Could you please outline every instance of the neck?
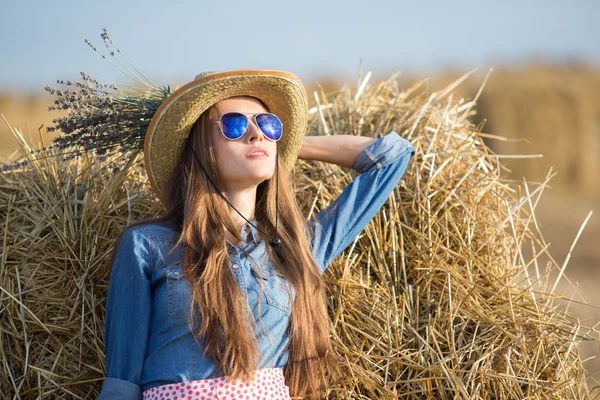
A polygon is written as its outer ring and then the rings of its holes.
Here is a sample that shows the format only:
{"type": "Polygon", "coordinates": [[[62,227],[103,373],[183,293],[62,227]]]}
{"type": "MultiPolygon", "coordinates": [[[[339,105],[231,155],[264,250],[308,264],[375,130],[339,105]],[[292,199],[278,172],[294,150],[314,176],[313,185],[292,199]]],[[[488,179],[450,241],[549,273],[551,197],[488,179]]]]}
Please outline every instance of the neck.
{"type": "MultiPolygon", "coordinates": [[[[250,186],[250,187],[234,189],[230,189],[223,193],[229,201],[248,221],[252,221],[255,217],[254,215],[256,199],[256,192],[257,186],[250,186]]],[[[239,228],[247,222],[240,214],[230,207],[230,213],[236,227],[239,228]]]]}

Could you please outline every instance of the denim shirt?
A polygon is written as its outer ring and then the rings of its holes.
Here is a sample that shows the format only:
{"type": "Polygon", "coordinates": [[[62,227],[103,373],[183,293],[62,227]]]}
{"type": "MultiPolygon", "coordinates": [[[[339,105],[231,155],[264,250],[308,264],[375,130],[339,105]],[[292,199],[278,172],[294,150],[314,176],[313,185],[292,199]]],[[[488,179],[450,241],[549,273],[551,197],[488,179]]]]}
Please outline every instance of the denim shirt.
{"type": "MultiPolygon", "coordinates": [[[[203,353],[202,340],[196,341],[188,324],[189,308],[193,293],[182,271],[183,248],[173,246],[178,238],[178,232],[170,222],[153,223],[125,229],[118,242],[110,277],[107,297],[104,334],[106,361],[106,376],[98,399],[141,399],[143,391],[156,386],[185,381],[218,378],[219,374],[216,364],[203,353]]],[[[352,167],[359,174],[330,205],[308,221],[307,225],[315,235],[310,250],[322,274],[329,264],[349,246],[384,204],[404,174],[415,150],[408,140],[392,131],[368,146],[360,153],[352,167]]],[[[227,241],[231,269],[243,293],[247,295],[249,308],[256,321],[256,333],[262,358],[258,368],[285,367],[288,356],[287,346],[289,339],[287,331],[292,304],[286,288],[295,296],[295,291],[269,262],[266,250],[267,242],[259,238],[256,228],[247,223],[240,230],[241,241],[235,246],[227,241]],[[251,262],[239,248],[245,249],[256,263],[251,262]]]]}

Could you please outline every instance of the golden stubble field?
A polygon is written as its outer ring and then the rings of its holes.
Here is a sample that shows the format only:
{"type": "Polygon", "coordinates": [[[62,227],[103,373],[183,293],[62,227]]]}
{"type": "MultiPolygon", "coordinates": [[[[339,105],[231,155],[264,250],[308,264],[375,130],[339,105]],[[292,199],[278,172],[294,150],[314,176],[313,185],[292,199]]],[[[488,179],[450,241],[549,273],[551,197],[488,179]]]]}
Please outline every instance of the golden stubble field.
{"type": "MultiPolygon", "coordinates": [[[[479,98],[474,123],[484,123],[482,132],[508,139],[489,139],[488,144],[497,154],[514,156],[503,159],[503,164],[510,170],[509,176],[521,182],[524,176],[531,187],[544,180],[551,170],[557,174],[543,193],[536,209],[537,221],[552,256],[560,265],[564,262],[587,215],[594,211],[573,249],[564,276],[558,286],[558,292],[579,302],[588,302],[590,306],[572,303],[570,309],[585,327],[600,322],[600,212],[600,83],[600,71],[581,66],[561,67],[533,65],[526,68],[496,68],[491,74],[479,98]],[[573,294],[575,287],[579,294],[573,294]]],[[[0,87],[0,111],[12,126],[19,128],[30,142],[41,147],[39,129],[43,124],[48,125],[61,113],[46,111],[54,99],[48,93],[34,96],[12,93],[3,93],[0,87]]],[[[0,163],[15,159],[18,149],[17,143],[10,133],[4,121],[0,121],[0,163]]],[[[480,71],[454,90],[454,95],[469,99],[475,97],[488,71],[480,71]]],[[[595,357],[584,363],[589,371],[600,371],[600,349],[597,343],[583,343],[581,354],[583,359],[595,357]]],[[[444,87],[467,71],[448,72],[431,78],[427,84],[431,92],[444,87]]],[[[325,93],[341,85],[335,79],[324,77],[317,81],[325,93]]],[[[409,86],[427,76],[405,76],[401,74],[399,80],[400,86],[409,86]]],[[[315,102],[313,92],[319,85],[310,82],[307,87],[311,104],[315,102]]],[[[53,136],[43,132],[45,143],[49,145],[53,136]]],[[[373,84],[389,75],[370,78],[373,84]]]]}

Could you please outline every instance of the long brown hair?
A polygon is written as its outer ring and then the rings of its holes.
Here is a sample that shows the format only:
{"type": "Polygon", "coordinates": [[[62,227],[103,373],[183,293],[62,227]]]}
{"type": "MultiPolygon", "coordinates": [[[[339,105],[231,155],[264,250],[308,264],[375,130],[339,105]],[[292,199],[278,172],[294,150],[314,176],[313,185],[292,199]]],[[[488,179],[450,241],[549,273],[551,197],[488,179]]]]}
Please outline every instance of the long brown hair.
{"type": "MultiPolygon", "coordinates": [[[[193,291],[193,298],[190,323],[194,334],[204,338],[205,355],[209,355],[219,367],[222,374],[237,379],[250,380],[254,371],[258,368],[259,350],[242,292],[230,268],[224,227],[241,241],[238,231],[231,218],[229,205],[215,190],[193,158],[192,148],[196,151],[206,171],[218,187],[222,187],[212,143],[209,119],[213,111],[213,106],[202,114],[194,125],[186,143],[179,162],[164,190],[166,213],[157,219],[138,221],[135,225],[171,219],[182,232],[176,245],[182,244],[184,250],[183,271],[193,291]]],[[[339,376],[338,358],[333,351],[329,335],[330,322],[327,311],[325,283],[310,251],[309,242],[313,238],[306,226],[306,220],[296,200],[293,176],[278,159],[279,212],[277,233],[282,243],[281,249],[286,262],[282,263],[270,246],[266,246],[274,268],[293,285],[296,293],[288,326],[289,342],[289,357],[283,372],[292,396],[303,396],[307,399],[321,398],[329,380],[334,380],[339,376]]],[[[275,175],[257,186],[255,217],[261,229],[272,236],[267,238],[260,232],[261,240],[270,241],[275,231],[276,189],[275,175]]]]}

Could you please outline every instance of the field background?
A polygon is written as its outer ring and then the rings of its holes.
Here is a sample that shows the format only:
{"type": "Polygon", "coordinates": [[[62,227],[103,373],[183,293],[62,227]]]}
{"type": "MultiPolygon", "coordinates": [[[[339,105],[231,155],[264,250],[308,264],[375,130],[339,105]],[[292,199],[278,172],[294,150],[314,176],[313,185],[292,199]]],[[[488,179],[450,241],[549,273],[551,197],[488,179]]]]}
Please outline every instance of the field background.
{"type": "MultiPolygon", "coordinates": [[[[503,163],[510,171],[509,177],[522,182],[525,176],[532,190],[536,182],[542,182],[551,170],[557,174],[542,195],[536,211],[537,220],[552,257],[560,264],[565,260],[581,226],[590,211],[594,212],[578,240],[567,266],[566,275],[558,286],[558,292],[570,298],[577,287],[578,293],[572,299],[587,302],[590,306],[571,304],[570,309],[584,326],[592,326],[600,321],[600,174],[600,70],[582,65],[559,66],[531,64],[521,68],[496,68],[491,74],[475,108],[478,114],[472,118],[476,124],[485,122],[482,132],[508,138],[512,141],[488,140],[489,145],[497,154],[518,155],[544,155],[536,158],[505,159],[503,163]]],[[[52,104],[53,97],[47,94],[31,94],[16,92],[4,92],[0,92],[0,111],[12,126],[19,128],[33,145],[41,148],[39,127],[50,124],[60,113],[47,111],[47,107],[52,104]]],[[[4,121],[0,121],[0,164],[19,156],[17,145],[4,121]]],[[[454,91],[454,99],[473,99],[483,82],[486,71],[479,71],[454,91]]],[[[313,91],[320,85],[326,93],[332,92],[342,84],[356,85],[354,82],[341,82],[330,76],[323,76],[312,82],[306,82],[310,100],[314,103],[313,91]]],[[[583,343],[581,353],[582,359],[594,358],[584,363],[588,371],[600,371],[600,349],[597,343],[583,343]]],[[[430,92],[440,89],[466,72],[449,70],[429,77],[428,87],[430,92]]],[[[407,87],[426,76],[399,76],[400,87],[407,87]]],[[[390,77],[386,75],[372,76],[372,84],[390,77]]],[[[47,145],[53,136],[43,133],[47,145]]],[[[545,265],[546,260],[540,260],[540,266],[545,265]]]]}

